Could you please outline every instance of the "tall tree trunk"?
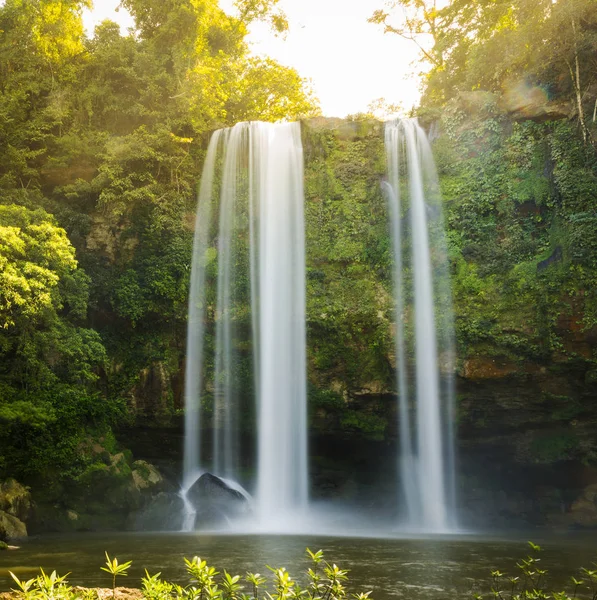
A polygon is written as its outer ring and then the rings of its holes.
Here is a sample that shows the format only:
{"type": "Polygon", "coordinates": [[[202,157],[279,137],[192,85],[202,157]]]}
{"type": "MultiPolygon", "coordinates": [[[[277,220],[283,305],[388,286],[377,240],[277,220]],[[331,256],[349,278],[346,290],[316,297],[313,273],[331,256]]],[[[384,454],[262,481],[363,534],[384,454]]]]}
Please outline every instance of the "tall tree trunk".
{"type": "Polygon", "coordinates": [[[586,144],[589,138],[589,132],[586,124],[582,102],[582,98],[580,78],[579,57],[578,52],[577,37],[576,24],[573,17],[571,17],[571,22],[573,34],[574,52],[574,67],[568,60],[566,61],[568,66],[575,91],[576,100],[579,120],[584,142],[586,144]]]}

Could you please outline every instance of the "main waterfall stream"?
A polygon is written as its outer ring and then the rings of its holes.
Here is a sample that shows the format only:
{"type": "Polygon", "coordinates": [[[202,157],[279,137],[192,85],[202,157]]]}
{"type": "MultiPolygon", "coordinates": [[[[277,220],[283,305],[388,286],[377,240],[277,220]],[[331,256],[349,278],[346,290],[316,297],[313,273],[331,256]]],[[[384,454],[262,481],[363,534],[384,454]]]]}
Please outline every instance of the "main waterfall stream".
{"type": "MultiPolygon", "coordinates": [[[[186,422],[183,489],[187,491],[204,471],[238,482],[240,457],[248,450],[240,445],[239,421],[242,380],[239,365],[240,343],[248,341],[253,355],[253,389],[258,435],[256,498],[258,529],[275,530],[297,520],[306,511],[308,494],[306,401],[305,264],[303,206],[303,158],[299,124],[240,123],[230,129],[216,131],[208,149],[200,190],[195,233],[189,312],[186,386],[185,390],[186,422]],[[201,398],[205,382],[206,364],[213,361],[213,447],[211,456],[201,456],[201,421],[204,408],[201,398]],[[206,322],[209,303],[207,277],[216,260],[215,341],[212,360],[206,356],[206,322]],[[249,340],[240,339],[238,330],[244,325],[239,307],[246,295],[250,298],[249,340]]],[[[192,528],[193,512],[187,501],[187,529],[192,528]]]]}

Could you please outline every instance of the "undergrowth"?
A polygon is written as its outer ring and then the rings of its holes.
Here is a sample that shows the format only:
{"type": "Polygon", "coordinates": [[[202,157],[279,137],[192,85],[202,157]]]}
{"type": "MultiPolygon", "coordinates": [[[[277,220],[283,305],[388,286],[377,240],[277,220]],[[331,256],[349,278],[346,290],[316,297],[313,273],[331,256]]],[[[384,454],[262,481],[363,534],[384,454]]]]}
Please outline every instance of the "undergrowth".
{"type": "MultiPolygon", "coordinates": [[[[306,549],[312,564],[305,573],[306,586],[301,584],[283,567],[267,567],[271,573],[269,580],[259,573],[248,572],[245,576],[231,574],[224,570],[223,575],[199,557],[184,559],[190,582],[185,586],[162,579],[161,572],[151,575],[146,571],[141,583],[141,592],[144,599],[152,600],[343,600],[348,594],[346,587],[347,571],[325,561],[322,551],[312,552],[306,549]]],[[[96,600],[100,597],[95,589],[73,588],[67,581],[67,575],[60,576],[54,571],[48,575],[42,569],[40,575],[27,581],[21,580],[11,572],[18,589],[12,590],[23,600],[96,600]]],[[[125,575],[132,562],[119,563],[117,559],[110,559],[106,552],[106,566],[101,568],[112,575],[112,594],[116,597],[116,577],[125,575]]],[[[356,600],[367,600],[371,592],[350,594],[356,600]]]]}

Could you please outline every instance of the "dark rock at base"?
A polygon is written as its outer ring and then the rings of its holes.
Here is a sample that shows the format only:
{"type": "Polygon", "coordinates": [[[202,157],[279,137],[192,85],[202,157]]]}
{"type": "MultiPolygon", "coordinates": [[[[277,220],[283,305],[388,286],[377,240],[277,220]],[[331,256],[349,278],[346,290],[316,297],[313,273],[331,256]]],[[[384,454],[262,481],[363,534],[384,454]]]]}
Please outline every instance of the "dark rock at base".
{"type": "Polygon", "coordinates": [[[570,507],[570,511],[566,514],[564,520],[567,525],[572,528],[583,529],[597,529],[597,484],[591,484],[585,488],[580,496],[574,501],[570,507]]]}
{"type": "Polygon", "coordinates": [[[125,529],[180,530],[180,524],[173,523],[170,514],[178,515],[182,513],[182,501],[175,493],[169,494],[175,487],[165,480],[155,466],[143,460],[133,461],[123,453],[110,454],[98,445],[95,453],[104,455],[105,461],[90,464],[78,481],[54,496],[49,496],[37,501],[29,525],[32,533],[124,530],[125,529]],[[137,525],[137,521],[146,523],[146,526],[137,525]],[[169,498],[165,503],[163,497],[169,498]]]}
{"type": "Polygon", "coordinates": [[[224,527],[228,525],[230,521],[241,516],[246,515],[250,512],[250,505],[248,499],[240,492],[232,488],[224,481],[216,476],[205,472],[189,489],[187,493],[187,499],[196,511],[195,528],[224,527]]]}
{"type": "Polygon", "coordinates": [[[228,484],[218,477],[210,473],[203,473],[189,489],[187,493],[187,499],[197,511],[206,503],[220,504],[231,503],[246,503],[246,498],[238,491],[231,488],[228,484]]]}
{"type": "Polygon", "coordinates": [[[120,531],[126,528],[126,514],[113,510],[106,510],[100,513],[88,512],[79,508],[80,512],[57,505],[38,504],[31,525],[32,533],[66,533],[100,531],[120,531]]]}
{"type": "Polygon", "coordinates": [[[149,504],[141,510],[133,514],[130,520],[130,527],[135,530],[152,531],[181,531],[183,523],[184,503],[182,499],[177,493],[165,492],[161,492],[153,497],[149,504]]]}

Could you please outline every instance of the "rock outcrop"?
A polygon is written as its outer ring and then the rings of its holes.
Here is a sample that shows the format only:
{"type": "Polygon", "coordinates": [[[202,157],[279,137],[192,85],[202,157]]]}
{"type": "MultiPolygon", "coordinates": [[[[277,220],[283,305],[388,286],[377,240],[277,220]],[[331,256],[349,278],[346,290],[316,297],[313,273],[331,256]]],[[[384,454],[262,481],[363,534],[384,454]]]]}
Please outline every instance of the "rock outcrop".
{"type": "Polygon", "coordinates": [[[46,495],[36,508],[32,524],[35,532],[57,532],[119,530],[135,527],[137,515],[145,510],[160,493],[173,489],[171,485],[165,480],[157,467],[144,460],[133,461],[130,452],[121,452],[111,453],[106,447],[105,439],[89,439],[82,444],[80,450],[89,462],[87,469],[79,476],[75,485],[69,486],[68,490],[59,490],[55,496],[46,495]]]}
{"type": "Polygon", "coordinates": [[[7,542],[20,539],[27,537],[27,529],[25,524],[17,518],[3,511],[0,511],[0,540],[7,542]]]}
{"type": "Polygon", "coordinates": [[[0,483],[0,510],[13,516],[23,521],[27,521],[31,514],[33,506],[29,489],[16,481],[15,479],[10,478],[0,483]]]}
{"type": "Polygon", "coordinates": [[[138,460],[133,463],[132,476],[135,487],[140,491],[150,490],[153,488],[159,487],[164,481],[163,477],[155,466],[143,460],[138,460]]]}
{"type": "Polygon", "coordinates": [[[178,493],[170,492],[161,492],[152,497],[147,506],[136,512],[131,516],[130,527],[135,530],[144,531],[180,531],[183,526],[184,502],[178,493]]]}
{"type": "Polygon", "coordinates": [[[0,483],[0,540],[5,542],[27,537],[27,528],[25,523],[29,518],[33,509],[33,505],[29,489],[16,481],[15,479],[10,478],[5,481],[0,483]]]}
{"type": "Polygon", "coordinates": [[[196,511],[195,528],[227,527],[232,519],[241,517],[250,513],[250,503],[248,498],[238,490],[234,489],[223,480],[209,473],[204,473],[187,491],[187,499],[196,511]]]}
{"type": "Polygon", "coordinates": [[[583,528],[597,528],[597,484],[593,484],[586,487],[580,497],[572,503],[569,513],[566,515],[568,523],[572,525],[583,528]]]}

